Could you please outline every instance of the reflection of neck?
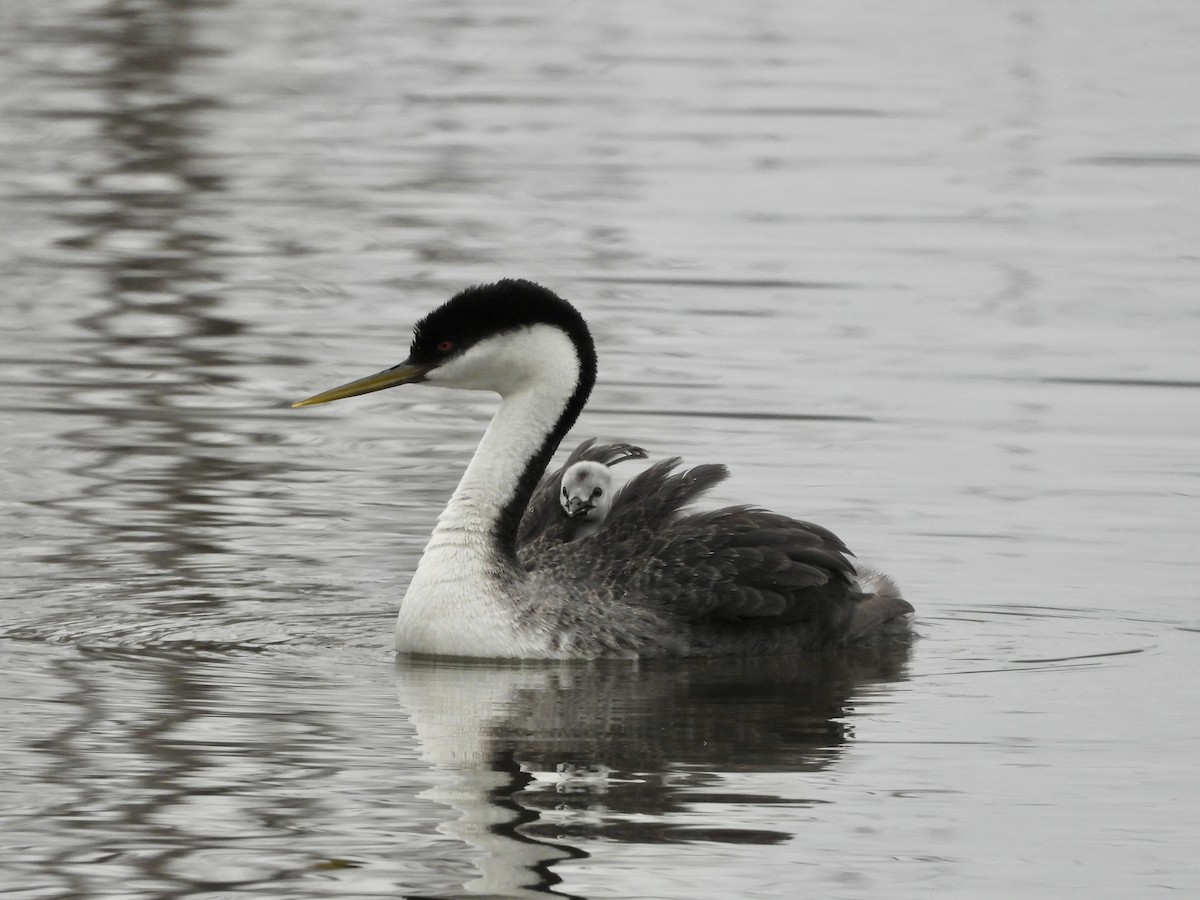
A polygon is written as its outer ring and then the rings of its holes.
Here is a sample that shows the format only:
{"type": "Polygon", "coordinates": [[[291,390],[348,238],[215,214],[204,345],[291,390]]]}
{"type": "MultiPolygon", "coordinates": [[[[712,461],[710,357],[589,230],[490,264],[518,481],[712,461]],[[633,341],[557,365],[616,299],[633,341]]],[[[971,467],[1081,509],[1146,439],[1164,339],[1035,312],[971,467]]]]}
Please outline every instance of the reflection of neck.
{"type": "Polygon", "coordinates": [[[440,832],[479,851],[471,855],[479,876],[462,887],[473,894],[546,900],[545,885],[539,884],[549,866],[575,853],[515,834],[515,828],[528,816],[511,797],[524,785],[513,778],[528,779],[510,753],[498,758],[491,741],[491,727],[497,716],[503,717],[511,708],[516,696],[529,691],[540,695],[555,689],[559,668],[476,665],[455,666],[400,662],[398,670],[400,700],[409,713],[419,741],[422,759],[441,772],[434,785],[419,796],[453,809],[456,814],[438,826],[440,832]]]}

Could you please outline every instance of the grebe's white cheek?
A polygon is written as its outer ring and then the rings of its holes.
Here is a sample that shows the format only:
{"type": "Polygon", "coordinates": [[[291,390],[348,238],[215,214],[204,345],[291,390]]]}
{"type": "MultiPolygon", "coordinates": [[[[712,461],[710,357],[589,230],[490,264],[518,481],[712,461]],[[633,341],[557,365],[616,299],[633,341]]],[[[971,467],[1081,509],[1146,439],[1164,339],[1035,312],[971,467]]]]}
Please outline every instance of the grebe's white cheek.
{"type": "Polygon", "coordinates": [[[425,382],[438,386],[493,391],[504,395],[518,391],[537,383],[574,381],[578,376],[579,364],[575,348],[567,336],[557,329],[544,325],[536,325],[503,333],[480,341],[428,373],[425,382]]]}
{"type": "Polygon", "coordinates": [[[425,380],[428,384],[441,387],[497,391],[499,387],[497,383],[501,364],[496,359],[494,341],[485,341],[471,347],[427,373],[425,380]]]}

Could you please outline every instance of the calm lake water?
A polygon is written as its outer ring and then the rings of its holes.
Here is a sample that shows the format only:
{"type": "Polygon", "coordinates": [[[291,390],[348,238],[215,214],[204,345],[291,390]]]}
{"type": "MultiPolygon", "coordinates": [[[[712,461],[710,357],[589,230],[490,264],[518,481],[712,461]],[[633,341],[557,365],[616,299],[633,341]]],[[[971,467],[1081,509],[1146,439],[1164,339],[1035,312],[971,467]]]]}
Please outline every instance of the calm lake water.
{"type": "Polygon", "coordinates": [[[1200,6],[1189,0],[1107,0],[1103,2],[653,3],[56,0],[0,10],[0,261],[4,275],[0,469],[0,894],[7,898],[279,898],[563,895],[583,898],[874,897],[1121,897],[1200,893],[1200,299],[1200,6]],[[488,398],[412,388],[297,412],[288,402],[403,359],[412,321],[463,286],[504,276],[532,277],[575,301],[592,324],[601,357],[600,386],[569,443],[594,434],[733,468],[714,502],[753,502],[828,525],[901,584],[918,610],[916,641],[885,658],[511,665],[396,660],[391,648],[394,611],[430,529],[495,406],[488,398]]]}

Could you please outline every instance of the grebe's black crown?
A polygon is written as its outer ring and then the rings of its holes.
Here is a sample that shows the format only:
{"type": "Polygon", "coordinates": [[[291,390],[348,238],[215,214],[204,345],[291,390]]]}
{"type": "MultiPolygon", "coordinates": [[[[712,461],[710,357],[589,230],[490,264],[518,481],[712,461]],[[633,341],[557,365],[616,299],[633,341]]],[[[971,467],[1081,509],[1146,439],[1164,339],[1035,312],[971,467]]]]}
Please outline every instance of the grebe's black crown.
{"type": "Polygon", "coordinates": [[[448,351],[458,353],[486,338],[540,324],[559,328],[569,336],[577,347],[583,367],[595,371],[594,345],[585,321],[574,307],[551,291],[533,282],[519,279],[505,279],[492,284],[479,285],[467,288],[424,317],[415,325],[409,360],[413,362],[430,362],[444,358],[448,351]]]}

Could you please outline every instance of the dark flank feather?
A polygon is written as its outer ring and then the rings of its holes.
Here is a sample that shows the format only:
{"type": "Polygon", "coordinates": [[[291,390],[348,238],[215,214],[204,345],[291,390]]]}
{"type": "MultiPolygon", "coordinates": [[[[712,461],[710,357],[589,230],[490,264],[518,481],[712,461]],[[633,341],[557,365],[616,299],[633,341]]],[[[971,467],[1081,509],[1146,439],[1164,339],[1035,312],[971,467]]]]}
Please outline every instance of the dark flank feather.
{"type": "MultiPolygon", "coordinates": [[[[843,542],[825,528],[745,505],[691,513],[685,509],[729,474],[723,465],[703,465],[677,472],[678,458],[661,461],[630,480],[621,490],[603,527],[590,538],[566,544],[532,546],[526,563],[534,573],[556,581],[578,580],[581,591],[610,598],[614,613],[627,616],[629,607],[679,626],[667,630],[674,635],[691,635],[692,651],[746,637],[748,632],[761,632],[766,646],[780,633],[802,634],[807,645],[823,646],[848,642],[881,622],[912,611],[894,590],[876,594],[864,588],[843,542]]],[[[639,645],[636,651],[646,656],[653,650],[639,645]]],[[[674,645],[665,652],[680,652],[674,645]]],[[[593,626],[591,635],[603,632],[593,626]]]]}

